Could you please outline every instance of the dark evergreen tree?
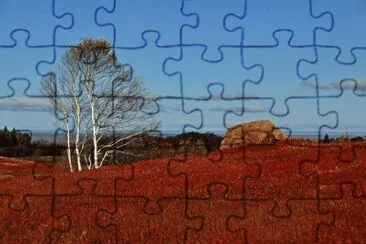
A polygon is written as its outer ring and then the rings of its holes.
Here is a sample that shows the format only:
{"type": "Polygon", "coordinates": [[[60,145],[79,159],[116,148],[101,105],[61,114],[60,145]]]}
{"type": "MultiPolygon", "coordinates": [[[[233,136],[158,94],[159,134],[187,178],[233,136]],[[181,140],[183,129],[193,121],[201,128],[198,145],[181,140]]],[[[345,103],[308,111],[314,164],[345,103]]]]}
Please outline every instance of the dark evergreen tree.
{"type": "Polygon", "coordinates": [[[18,137],[17,133],[18,134],[16,130],[15,129],[14,127],[11,133],[11,137],[12,143],[13,146],[18,145],[18,137]]]}
{"type": "Polygon", "coordinates": [[[325,134],[323,141],[325,143],[329,143],[330,141],[328,134],[325,134]]]}

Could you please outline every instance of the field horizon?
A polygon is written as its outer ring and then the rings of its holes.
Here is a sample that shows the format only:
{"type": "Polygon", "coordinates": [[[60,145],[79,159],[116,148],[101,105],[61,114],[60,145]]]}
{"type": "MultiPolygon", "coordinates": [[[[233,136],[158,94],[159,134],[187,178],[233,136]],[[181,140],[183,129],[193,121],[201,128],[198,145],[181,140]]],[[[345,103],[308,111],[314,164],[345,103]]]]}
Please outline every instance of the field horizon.
{"type": "MultiPolygon", "coordinates": [[[[334,139],[339,138],[343,136],[356,137],[360,136],[364,138],[366,137],[366,131],[349,131],[343,130],[345,131],[325,132],[320,133],[320,139],[324,138],[325,134],[328,134],[329,137],[334,139]]],[[[32,132],[32,142],[43,140],[50,142],[54,142],[55,131],[49,130],[36,130],[32,132]]],[[[319,139],[319,131],[304,131],[299,130],[291,132],[291,136],[291,137],[295,139],[319,139]]],[[[162,132],[162,137],[166,137],[175,136],[181,134],[183,134],[182,131],[176,130],[165,131],[163,134],[162,132]]],[[[190,131],[188,132],[208,133],[212,133],[219,136],[224,136],[227,131],[207,131],[203,132],[197,131],[190,131]]],[[[287,131],[282,131],[288,136],[290,135],[287,131]]]]}

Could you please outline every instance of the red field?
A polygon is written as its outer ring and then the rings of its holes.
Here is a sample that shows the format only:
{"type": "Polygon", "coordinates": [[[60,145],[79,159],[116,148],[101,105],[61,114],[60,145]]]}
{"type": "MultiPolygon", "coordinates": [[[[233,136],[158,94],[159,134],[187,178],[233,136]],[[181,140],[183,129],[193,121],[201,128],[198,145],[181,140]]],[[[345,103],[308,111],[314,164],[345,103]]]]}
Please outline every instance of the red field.
{"type": "Polygon", "coordinates": [[[329,243],[365,243],[366,229],[366,146],[359,143],[353,143],[318,145],[310,142],[292,141],[269,146],[250,146],[245,148],[212,153],[206,157],[172,158],[146,161],[122,166],[106,166],[101,169],[70,174],[62,164],[50,166],[24,161],[0,158],[0,243],[40,243],[44,242],[65,243],[147,243],[243,243],[286,243],[291,242],[310,243],[314,242],[329,243]]]}

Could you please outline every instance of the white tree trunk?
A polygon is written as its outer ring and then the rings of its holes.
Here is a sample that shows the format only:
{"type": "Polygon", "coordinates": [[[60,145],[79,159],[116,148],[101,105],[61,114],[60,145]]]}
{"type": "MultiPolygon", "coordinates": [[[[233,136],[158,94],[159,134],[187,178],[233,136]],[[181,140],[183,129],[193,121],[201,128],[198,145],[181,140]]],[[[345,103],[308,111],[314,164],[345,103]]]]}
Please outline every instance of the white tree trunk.
{"type": "Polygon", "coordinates": [[[76,124],[75,145],[75,152],[78,171],[82,171],[81,159],[80,153],[81,155],[80,148],[80,137],[81,117],[81,108],[80,101],[78,97],[77,86],[75,74],[70,74],[73,76],[72,83],[72,92],[73,96],[72,100],[73,104],[72,108],[74,116],[75,116],[76,124]]]}
{"type": "Polygon", "coordinates": [[[66,133],[67,141],[67,152],[68,160],[71,173],[72,172],[74,172],[73,166],[72,163],[71,151],[70,140],[70,131],[69,124],[69,120],[67,117],[65,124],[66,124],[67,134],[66,133]]]}
{"type": "Polygon", "coordinates": [[[92,129],[93,147],[94,151],[93,149],[94,166],[96,169],[99,168],[98,155],[98,145],[97,136],[98,130],[95,119],[94,103],[92,102],[90,102],[91,114],[92,125],[92,129]]]}
{"type": "Polygon", "coordinates": [[[80,156],[79,144],[80,144],[79,142],[80,138],[80,126],[78,125],[76,129],[75,147],[75,151],[77,162],[78,171],[82,171],[81,161],[80,156]]]}
{"type": "Polygon", "coordinates": [[[75,101],[75,105],[77,108],[75,112],[76,116],[76,127],[75,144],[75,151],[77,163],[78,171],[82,171],[81,161],[80,156],[80,127],[81,123],[80,116],[80,106],[77,101],[75,101]]]}

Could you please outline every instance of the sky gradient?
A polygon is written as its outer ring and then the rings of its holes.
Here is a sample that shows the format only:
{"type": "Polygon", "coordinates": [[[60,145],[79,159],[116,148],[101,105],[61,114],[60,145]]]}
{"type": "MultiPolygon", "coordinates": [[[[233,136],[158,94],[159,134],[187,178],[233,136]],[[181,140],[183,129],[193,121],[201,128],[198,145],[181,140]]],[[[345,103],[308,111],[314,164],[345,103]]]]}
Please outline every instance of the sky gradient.
{"type": "Polygon", "coordinates": [[[342,0],[305,0],[293,1],[247,0],[219,1],[197,0],[110,0],[102,1],[47,0],[24,1],[16,0],[2,0],[0,7],[0,127],[6,126],[37,131],[44,130],[53,131],[59,126],[56,119],[47,110],[46,100],[39,98],[40,78],[55,66],[67,48],[77,43],[84,37],[105,38],[113,44],[121,61],[133,67],[137,76],[142,78],[146,87],[157,99],[158,107],[144,108],[146,112],[156,111],[156,118],[162,121],[162,131],[224,131],[233,124],[260,119],[271,119],[276,125],[290,130],[328,133],[357,131],[366,134],[364,109],[366,104],[366,34],[363,30],[366,22],[366,2],[362,0],[349,0],[346,5],[342,0]]]}

